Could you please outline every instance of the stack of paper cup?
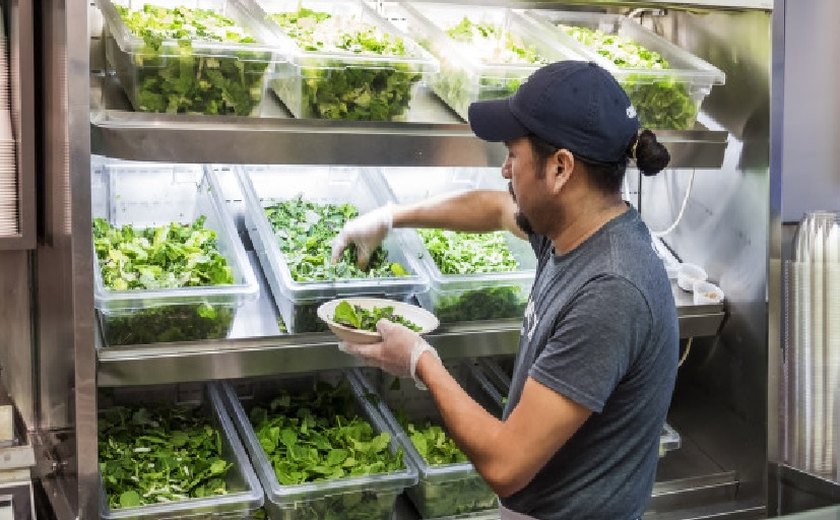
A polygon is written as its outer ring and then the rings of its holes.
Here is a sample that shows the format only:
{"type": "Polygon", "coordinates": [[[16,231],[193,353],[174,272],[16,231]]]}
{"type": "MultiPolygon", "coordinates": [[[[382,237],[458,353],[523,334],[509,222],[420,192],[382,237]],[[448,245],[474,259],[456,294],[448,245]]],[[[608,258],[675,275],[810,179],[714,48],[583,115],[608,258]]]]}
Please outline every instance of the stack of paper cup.
{"type": "Polygon", "coordinates": [[[19,231],[17,170],[16,165],[16,146],[11,119],[9,74],[6,39],[3,29],[2,15],[0,15],[0,236],[7,236],[16,235],[19,231]]]}

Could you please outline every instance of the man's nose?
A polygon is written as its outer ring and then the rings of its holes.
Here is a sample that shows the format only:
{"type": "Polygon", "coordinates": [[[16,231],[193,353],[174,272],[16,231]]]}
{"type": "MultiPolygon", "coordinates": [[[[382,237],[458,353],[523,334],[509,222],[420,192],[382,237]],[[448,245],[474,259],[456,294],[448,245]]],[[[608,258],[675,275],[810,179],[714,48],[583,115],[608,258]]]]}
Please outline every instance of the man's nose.
{"type": "Polygon", "coordinates": [[[506,159],[501,168],[501,171],[503,178],[507,179],[511,179],[511,173],[510,160],[506,159]]]}

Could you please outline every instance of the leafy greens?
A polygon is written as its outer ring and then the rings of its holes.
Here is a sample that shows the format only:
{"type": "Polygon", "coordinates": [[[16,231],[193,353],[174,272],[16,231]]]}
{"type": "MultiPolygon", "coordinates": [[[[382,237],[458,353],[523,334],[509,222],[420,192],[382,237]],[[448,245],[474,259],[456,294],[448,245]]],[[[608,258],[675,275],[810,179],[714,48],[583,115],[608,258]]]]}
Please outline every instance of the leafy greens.
{"type": "MultiPolygon", "coordinates": [[[[314,391],[282,392],[265,405],[252,408],[249,415],[252,425],[281,485],[286,486],[398,471],[405,469],[402,449],[392,451],[390,447],[391,435],[386,432],[377,433],[369,422],[353,412],[358,406],[345,380],[335,386],[320,381],[314,391]]],[[[315,500],[295,502],[283,517],[308,520],[335,519],[363,520],[369,518],[383,518],[390,515],[395,497],[393,490],[362,489],[328,495],[315,500]]]]}
{"type": "Polygon", "coordinates": [[[368,331],[376,331],[376,323],[381,319],[387,319],[392,322],[402,324],[411,330],[419,332],[422,328],[410,320],[398,314],[394,314],[394,306],[374,307],[369,310],[357,305],[352,305],[346,301],[342,301],[336,307],[334,313],[334,321],[340,324],[356,329],[368,331]]]}
{"type": "Polygon", "coordinates": [[[296,117],[356,120],[394,120],[403,115],[410,103],[414,86],[422,77],[400,58],[410,55],[402,38],[383,31],[376,26],[350,17],[301,8],[296,11],[272,14],[270,18],[305,52],[334,53],[321,58],[316,65],[313,57],[297,70],[292,70],[293,64],[280,65],[289,69],[279,74],[270,84],[296,117]],[[372,61],[368,63],[357,63],[355,56],[394,56],[391,62],[372,61]],[[347,52],[354,57],[345,59],[347,52]]]}
{"type": "MultiPolygon", "coordinates": [[[[642,127],[665,129],[690,129],[694,124],[697,113],[697,107],[688,90],[688,82],[669,76],[651,76],[640,74],[631,74],[621,78],[620,82],[636,110],[642,127]]],[[[624,36],[578,26],[568,26],[560,24],[560,28],[581,43],[591,48],[621,68],[655,70],[668,70],[670,66],[667,60],[660,54],[643,46],[624,36]]]]}
{"type": "Polygon", "coordinates": [[[223,456],[221,434],[198,408],[179,406],[152,408],[131,408],[116,406],[102,411],[98,423],[98,448],[101,474],[110,509],[117,509],[225,494],[229,492],[225,478],[232,466],[223,456]]]}
{"type": "Polygon", "coordinates": [[[111,55],[124,86],[136,108],[147,112],[192,113],[212,115],[250,115],[262,98],[263,78],[271,58],[270,52],[249,49],[242,45],[256,42],[232,19],[208,9],[170,8],[145,4],[137,11],[116,4],[117,11],[131,33],[143,39],[144,45],[139,51],[127,55],[110,39],[111,55]],[[198,48],[203,42],[221,42],[231,44],[231,48],[223,51],[209,51],[198,48]]]}
{"type": "MultiPolygon", "coordinates": [[[[235,280],[227,259],[220,253],[216,231],[205,227],[206,217],[202,215],[190,224],[171,223],[166,225],[141,229],[129,225],[113,226],[101,217],[93,219],[93,241],[103,283],[106,289],[112,291],[136,291],[233,284],[235,280]]],[[[233,308],[228,304],[191,303],[175,305],[161,305],[138,309],[114,310],[104,309],[100,311],[103,331],[108,345],[139,344],[173,341],[220,338],[227,334],[233,317],[233,308]]]]}

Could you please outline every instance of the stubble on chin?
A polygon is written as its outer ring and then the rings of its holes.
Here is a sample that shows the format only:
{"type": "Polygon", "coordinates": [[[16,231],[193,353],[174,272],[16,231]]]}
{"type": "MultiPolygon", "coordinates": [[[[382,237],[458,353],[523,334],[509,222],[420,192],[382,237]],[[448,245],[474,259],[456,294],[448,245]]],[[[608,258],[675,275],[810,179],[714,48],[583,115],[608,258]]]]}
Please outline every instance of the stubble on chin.
{"type": "MultiPolygon", "coordinates": [[[[526,234],[531,235],[535,234],[533,228],[531,224],[527,218],[521,211],[521,209],[518,209],[514,216],[517,224],[526,234]]],[[[508,190],[512,198],[515,203],[517,202],[515,193],[514,192],[510,181],[508,185],[508,190]]]]}

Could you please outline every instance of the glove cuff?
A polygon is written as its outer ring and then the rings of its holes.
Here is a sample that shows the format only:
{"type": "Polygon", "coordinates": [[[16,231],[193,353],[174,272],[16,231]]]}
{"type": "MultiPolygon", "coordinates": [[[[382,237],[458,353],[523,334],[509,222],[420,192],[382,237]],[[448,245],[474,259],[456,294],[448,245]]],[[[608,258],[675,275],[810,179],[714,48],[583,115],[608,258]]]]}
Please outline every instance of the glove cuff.
{"type": "Polygon", "coordinates": [[[421,338],[417,338],[417,342],[411,352],[410,361],[410,374],[414,381],[417,388],[424,391],[428,389],[426,386],[416,375],[416,368],[420,358],[423,353],[428,352],[432,355],[439,361],[441,361],[437,351],[421,338]]]}
{"type": "Polygon", "coordinates": [[[385,225],[387,231],[391,231],[393,228],[393,221],[394,203],[389,201],[383,206],[381,206],[382,216],[382,221],[385,225]]]}

